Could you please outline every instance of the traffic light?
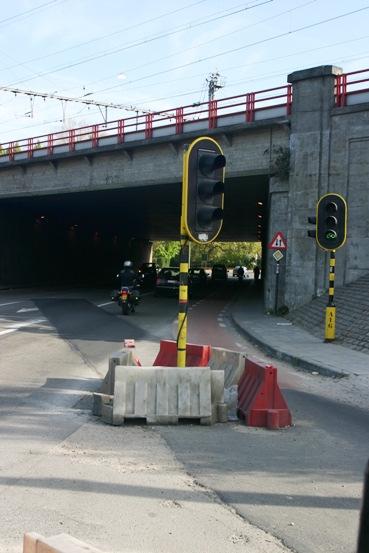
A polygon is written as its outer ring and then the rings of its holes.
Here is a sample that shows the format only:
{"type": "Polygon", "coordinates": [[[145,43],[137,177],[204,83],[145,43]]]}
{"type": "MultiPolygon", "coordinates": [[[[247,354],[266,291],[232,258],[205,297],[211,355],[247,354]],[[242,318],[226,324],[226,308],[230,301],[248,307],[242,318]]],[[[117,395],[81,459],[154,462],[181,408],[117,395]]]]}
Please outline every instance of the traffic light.
{"type": "Polygon", "coordinates": [[[326,250],[335,250],[341,247],[346,242],[347,212],[347,205],[345,200],[341,195],[333,193],[329,193],[320,198],[317,205],[317,218],[316,239],[319,246],[326,250]]]}
{"type": "Polygon", "coordinates": [[[219,145],[213,138],[202,137],[195,140],[190,146],[184,157],[184,222],[188,236],[195,242],[203,244],[213,242],[221,230],[223,219],[224,191],[224,168],[226,164],[226,159],[219,145]]]}

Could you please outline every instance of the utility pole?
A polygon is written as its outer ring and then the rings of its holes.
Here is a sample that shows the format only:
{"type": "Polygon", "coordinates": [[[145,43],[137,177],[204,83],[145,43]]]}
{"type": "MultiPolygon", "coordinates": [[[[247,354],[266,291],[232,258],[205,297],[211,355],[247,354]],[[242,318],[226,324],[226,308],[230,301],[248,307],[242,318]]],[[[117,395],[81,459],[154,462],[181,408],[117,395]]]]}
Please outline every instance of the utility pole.
{"type": "Polygon", "coordinates": [[[218,71],[212,73],[207,77],[206,81],[208,85],[208,99],[209,103],[210,101],[214,100],[215,94],[216,91],[224,87],[224,79],[223,79],[218,71]]]}

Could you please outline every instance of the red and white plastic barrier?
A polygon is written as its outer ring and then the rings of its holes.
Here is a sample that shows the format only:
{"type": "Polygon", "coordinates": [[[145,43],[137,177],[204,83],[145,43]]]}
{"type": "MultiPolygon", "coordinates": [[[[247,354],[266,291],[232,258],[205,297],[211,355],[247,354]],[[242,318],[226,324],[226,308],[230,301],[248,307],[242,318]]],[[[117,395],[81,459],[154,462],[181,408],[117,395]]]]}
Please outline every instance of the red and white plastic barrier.
{"type": "Polygon", "coordinates": [[[271,365],[266,365],[255,359],[248,358],[245,363],[245,369],[238,384],[238,414],[239,418],[243,419],[248,426],[265,427],[272,429],[291,426],[292,422],[291,413],[278,385],[277,378],[277,369],[271,365]]]}

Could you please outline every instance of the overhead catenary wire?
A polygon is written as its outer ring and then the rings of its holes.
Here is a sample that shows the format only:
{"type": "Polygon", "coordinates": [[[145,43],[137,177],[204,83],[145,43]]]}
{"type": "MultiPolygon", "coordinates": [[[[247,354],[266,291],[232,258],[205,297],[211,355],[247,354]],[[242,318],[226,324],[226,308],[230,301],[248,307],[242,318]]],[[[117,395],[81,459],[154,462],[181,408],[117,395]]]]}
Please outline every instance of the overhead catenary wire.
{"type": "MultiPolygon", "coordinates": [[[[261,0],[259,3],[244,7],[233,12],[221,15],[217,15],[212,18],[203,21],[193,22],[184,25],[179,28],[136,42],[123,46],[119,48],[103,52],[87,58],[52,69],[38,75],[38,77],[42,77],[79,66],[89,62],[98,60],[111,55],[116,54],[135,47],[148,44],[149,43],[162,38],[167,38],[177,33],[186,31],[187,30],[192,30],[196,27],[222,19],[229,16],[236,15],[247,10],[273,2],[275,0],[261,0]]],[[[14,86],[32,80],[37,77],[32,77],[13,82],[8,86],[14,86]]]]}
{"type": "MultiPolygon", "coordinates": [[[[127,73],[135,71],[151,65],[177,56],[195,49],[198,49],[211,43],[222,39],[239,32],[243,32],[248,29],[272,20],[312,4],[319,0],[309,0],[309,1],[284,11],[278,13],[245,26],[240,27],[237,29],[233,29],[229,32],[217,36],[211,39],[188,48],[182,49],[173,53],[160,58],[155,59],[135,67],[131,68],[126,71],[127,73]]],[[[112,75],[108,77],[87,83],[90,86],[112,79],[112,75]]]]}
{"type": "MultiPolygon", "coordinates": [[[[30,128],[43,126],[52,124],[53,123],[59,123],[62,121],[59,119],[54,120],[44,121],[41,123],[34,124],[7,130],[6,133],[12,133],[16,131],[29,129],[30,128]]],[[[360,57],[339,58],[338,61],[342,62],[349,61],[355,61],[363,59],[368,57],[369,53],[367,51],[366,53],[362,53],[360,57]]],[[[257,80],[264,80],[270,78],[272,75],[273,77],[280,76],[284,76],[286,73],[278,74],[280,73],[271,75],[269,74],[261,77],[259,76],[253,79],[242,82],[251,82],[257,80]]],[[[196,90],[184,93],[183,95],[189,95],[201,92],[205,89],[203,88],[200,90],[196,90]]],[[[14,121],[14,116],[13,118],[2,122],[4,124],[14,121]]],[[[159,101],[159,99],[152,98],[149,100],[153,103],[157,100],[159,101]]],[[[98,113],[98,110],[94,110],[89,113],[91,114],[98,113]]],[[[71,120],[76,114],[72,116],[66,119],[71,120]]],[[[232,86],[236,83],[230,83],[230,86],[232,86]]],[[[299,55],[298,52],[293,55],[299,55]]],[[[180,93],[177,97],[182,96],[180,93]]],[[[167,98],[171,98],[175,96],[171,96],[167,98]]],[[[309,53],[309,50],[305,51],[309,53]]]]}
{"type": "MultiPolygon", "coordinates": [[[[239,64],[232,66],[223,66],[223,73],[242,68],[247,68],[252,67],[257,64],[258,66],[285,59],[298,56],[305,54],[319,51],[337,46],[341,46],[369,38],[369,34],[355,38],[324,45],[318,47],[301,50],[275,57],[269,58],[266,60],[259,60],[256,62],[239,64]]],[[[188,76],[184,76],[169,80],[165,80],[167,84],[170,84],[183,81],[188,81],[188,76]]],[[[128,86],[127,88],[129,92],[145,89],[147,89],[147,84],[132,87],[128,86]]],[[[343,58],[339,57],[337,61],[355,61],[362,58],[353,57],[349,58],[343,58]]],[[[247,79],[238,82],[242,84],[258,80],[258,77],[250,79],[248,75],[247,79]]],[[[191,75],[191,78],[202,78],[205,74],[202,72],[191,75]]],[[[140,102],[146,102],[150,101],[155,102],[158,98],[150,98],[142,98],[140,102]]],[[[150,84],[151,87],[162,86],[162,80],[150,84]]],[[[173,94],[164,98],[165,99],[176,98],[181,96],[181,94],[173,94]]],[[[198,93],[200,90],[189,91],[191,92],[186,91],[183,95],[187,95],[192,93],[198,93]]],[[[201,98],[204,99],[203,92],[206,88],[205,83],[201,91],[201,98]]],[[[276,76],[275,74],[259,77],[262,79],[268,78],[268,76],[276,76]]],[[[232,86],[232,83],[228,82],[227,87],[232,86]]],[[[103,91],[106,92],[110,90],[109,87],[103,91]]],[[[94,84],[99,81],[95,81],[88,84],[94,84]]],[[[291,68],[287,68],[287,72],[291,71],[291,68]]],[[[359,54],[364,57],[364,52],[359,54]]],[[[279,72],[277,76],[283,76],[279,72]]]]}
{"type": "Polygon", "coordinates": [[[0,86],[0,91],[9,92],[18,95],[18,94],[27,96],[32,98],[35,97],[39,97],[45,100],[50,99],[66,102],[79,103],[87,105],[91,105],[108,108],[119,109],[129,111],[134,111],[144,113],[151,113],[151,110],[142,109],[137,107],[137,106],[125,104],[119,104],[111,102],[105,102],[91,99],[87,99],[83,97],[72,97],[64,96],[54,93],[41,92],[30,90],[25,90],[12,87],[0,86]]]}
{"type": "Polygon", "coordinates": [[[10,24],[22,18],[25,18],[32,15],[37,12],[41,11],[57,4],[63,3],[68,0],[51,0],[51,1],[41,4],[23,12],[14,15],[1,20],[0,21],[0,26],[6,26],[6,24],[10,24]]]}
{"type": "Polygon", "coordinates": [[[186,67],[195,63],[199,63],[211,59],[253,46],[254,45],[263,43],[307,29],[354,14],[362,11],[368,9],[369,5],[362,8],[348,12],[301,27],[287,31],[287,32],[272,36],[250,44],[244,45],[235,49],[225,51],[197,60],[161,71],[155,73],[131,80],[128,82],[98,90],[93,94],[102,93],[118,88],[127,86],[132,83],[147,79],[155,76],[160,75],[186,67]]]}
{"type": "MultiPolygon", "coordinates": [[[[29,59],[24,63],[31,63],[39,61],[65,53],[74,49],[89,45],[107,38],[111,39],[114,35],[120,34],[159,20],[165,17],[176,14],[180,12],[208,1],[210,0],[197,0],[197,1],[187,5],[143,21],[103,35],[94,38],[62,49],[54,51],[44,55],[29,59]]],[[[18,64],[6,67],[0,69],[0,72],[16,68],[22,64],[18,64]]]]}
{"type": "Polygon", "coordinates": [[[100,90],[96,91],[96,93],[100,93],[109,90],[120,87],[124,87],[131,83],[141,81],[156,76],[165,74],[207,61],[236,52],[258,45],[282,38],[305,30],[319,26],[363,11],[369,9],[369,4],[367,6],[329,18],[322,20],[275,35],[235,48],[214,54],[189,62],[134,79],[124,83],[100,90]]]}
{"type": "MultiPolygon", "coordinates": [[[[258,64],[264,63],[268,63],[274,60],[286,58],[309,52],[317,51],[337,45],[343,45],[367,38],[367,34],[366,36],[356,38],[344,41],[340,41],[329,45],[325,45],[314,48],[298,51],[300,52],[295,52],[282,56],[275,57],[268,60],[262,60],[258,61],[258,64]]],[[[128,87],[132,90],[137,90],[143,87],[139,86],[133,87],[130,85],[138,80],[125,83],[121,83],[117,86],[112,87],[103,90],[105,91],[124,86],[127,91],[128,87]]],[[[356,13],[368,8],[368,5],[358,10],[354,10],[350,12],[336,16],[327,20],[323,20],[323,22],[330,21],[342,17],[356,13]]],[[[152,101],[160,101],[164,99],[178,97],[191,94],[192,91],[181,94],[173,95],[167,97],[153,98],[152,101]]],[[[316,22],[314,23],[303,27],[303,29],[322,24],[322,22],[316,22]]],[[[258,79],[250,79],[248,76],[247,80],[237,81],[237,83],[247,82],[251,82],[258,79]]],[[[344,59],[350,61],[350,60],[361,59],[356,57],[349,58],[344,59]]],[[[237,66],[227,67],[227,70],[234,68],[241,67],[240,65],[237,66]]],[[[228,86],[232,86],[237,84],[229,81],[228,86]]],[[[249,67],[251,64],[242,64],[242,67],[249,67]]],[[[182,79],[174,79],[170,81],[165,82],[174,82],[182,79]]],[[[289,34],[297,30],[293,29],[285,34],[289,34]]],[[[204,73],[199,74],[199,76],[203,76],[204,73]]],[[[147,102],[146,97],[143,101],[147,102]]],[[[222,68],[222,72],[224,72],[224,68],[222,68]]],[[[161,80],[159,84],[163,84],[161,80]]],[[[270,40],[270,36],[267,40],[270,40]]],[[[147,86],[146,84],[141,86],[147,86]]]]}

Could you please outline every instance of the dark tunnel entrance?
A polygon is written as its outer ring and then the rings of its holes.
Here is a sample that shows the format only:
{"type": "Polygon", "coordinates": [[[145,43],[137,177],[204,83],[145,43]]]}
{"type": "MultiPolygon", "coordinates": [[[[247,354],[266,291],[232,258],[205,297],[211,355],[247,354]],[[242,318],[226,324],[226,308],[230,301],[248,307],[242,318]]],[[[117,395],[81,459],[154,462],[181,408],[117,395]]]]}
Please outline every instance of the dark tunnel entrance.
{"type": "MultiPolygon", "coordinates": [[[[108,285],[126,257],[138,262],[144,261],[145,242],[156,240],[177,240],[179,235],[180,201],[181,189],[179,182],[164,185],[97,191],[4,199],[0,201],[1,252],[0,257],[0,286],[22,286],[68,284],[75,285],[108,285]]],[[[224,226],[219,237],[219,241],[259,241],[264,244],[267,230],[268,208],[268,176],[241,177],[226,180],[224,226]]]]}

